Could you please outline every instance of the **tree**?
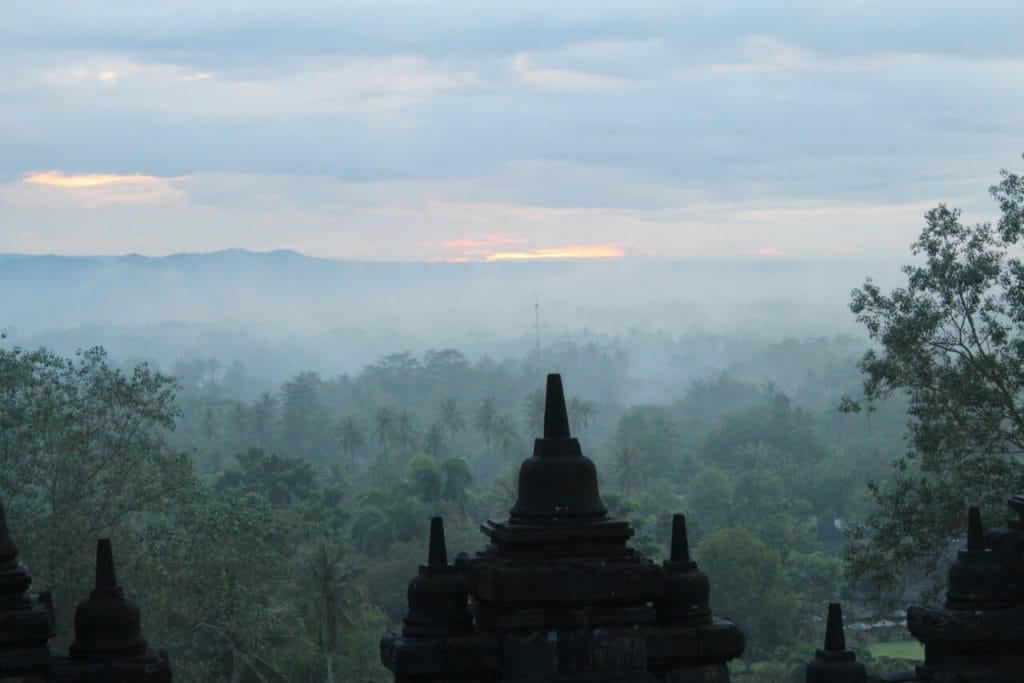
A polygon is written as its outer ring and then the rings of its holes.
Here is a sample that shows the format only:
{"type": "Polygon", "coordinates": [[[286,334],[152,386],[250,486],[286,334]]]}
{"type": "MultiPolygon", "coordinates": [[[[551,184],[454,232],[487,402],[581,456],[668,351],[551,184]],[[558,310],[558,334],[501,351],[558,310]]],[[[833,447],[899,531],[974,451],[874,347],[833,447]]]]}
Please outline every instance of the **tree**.
{"type": "Polygon", "coordinates": [[[257,443],[258,446],[265,449],[271,447],[272,431],[272,426],[276,413],[276,408],[277,402],[269,393],[264,392],[253,406],[253,419],[257,443]]]}
{"type": "Polygon", "coordinates": [[[458,504],[462,509],[465,505],[467,489],[472,482],[472,477],[465,459],[453,457],[445,460],[442,466],[445,481],[443,494],[444,498],[458,504]]]}
{"type": "Polygon", "coordinates": [[[396,435],[396,415],[394,410],[388,407],[380,407],[376,412],[374,418],[374,436],[382,450],[387,450],[394,442],[396,435]]]}
{"type": "Polygon", "coordinates": [[[621,416],[618,422],[614,444],[616,451],[628,446],[642,454],[639,471],[640,476],[667,476],[678,470],[684,461],[680,456],[679,438],[676,426],[660,407],[650,406],[641,406],[633,408],[621,416]]]}
{"type": "Polygon", "coordinates": [[[338,651],[342,631],[350,632],[355,626],[354,620],[360,605],[367,598],[354,588],[354,582],[363,572],[363,568],[350,566],[347,562],[348,549],[343,545],[332,543],[321,537],[314,547],[305,553],[306,578],[309,603],[308,608],[308,618],[314,627],[318,648],[325,661],[325,668],[330,671],[332,655],[338,651]]]}
{"type": "Polygon", "coordinates": [[[859,364],[865,376],[862,399],[844,399],[842,409],[855,412],[897,393],[905,396],[908,408],[909,451],[898,461],[891,481],[871,488],[875,507],[863,525],[854,529],[849,550],[853,575],[873,579],[879,599],[893,578],[917,569],[936,575],[944,563],[950,540],[962,535],[965,507],[975,503],[991,509],[1001,508],[1001,499],[1024,483],[1020,458],[1024,451],[1024,263],[1017,255],[1024,232],[1024,178],[1003,170],[1001,182],[989,189],[1002,211],[998,224],[962,225],[958,209],[940,205],[925,214],[925,226],[911,249],[924,262],[903,267],[907,283],[885,295],[870,278],[852,294],[851,308],[877,346],[865,353],[859,364]]]}
{"type": "Polygon", "coordinates": [[[244,493],[257,493],[275,506],[289,505],[310,498],[316,486],[315,475],[312,465],[307,461],[297,458],[284,458],[274,454],[270,454],[252,446],[246,452],[237,454],[238,468],[225,471],[219,476],[214,485],[214,490],[221,498],[244,493]]]}
{"type": "Polygon", "coordinates": [[[636,446],[629,444],[623,444],[615,450],[615,467],[618,486],[623,495],[629,497],[640,482],[641,474],[642,454],[636,446]]]}
{"type": "Polygon", "coordinates": [[[597,405],[593,401],[581,399],[575,396],[570,399],[567,407],[567,411],[572,425],[572,429],[574,433],[582,433],[585,437],[587,428],[597,412],[597,405]]]}
{"type": "Polygon", "coordinates": [[[430,455],[439,461],[446,449],[444,429],[440,423],[434,422],[430,427],[424,436],[423,449],[430,455]]]}
{"type": "Polygon", "coordinates": [[[477,431],[485,440],[488,447],[490,447],[495,437],[495,425],[498,415],[494,399],[490,397],[486,397],[480,404],[474,416],[474,427],[477,431]]]}
{"type": "Polygon", "coordinates": [[[293,635],[302,632],[301,604],[316,598],[312,588],[295,605],[281,604],[279,588],[295,581],[295,540],[300,530],[287,516],[281,515],[258,493],[244,493],[213,502],[197,487],[192,488],[192,499],[144,529],[140,557],[146,559],[132,567],[138,588],[145,596],[148,634],[169,647],[175,662],[175,679],[217,681],[287,681],[286,664],[295,660],[302,643],[293,635]]]}
{"type": "Polygon", "coordinates": [[[545,407],[545,394],[543,389],[536,389],[525,397],[524,406],[524,413],[530,434],[538,436],[542,433],[545,407]]]}
{"type": "Polygon", "coordinates": [[[424,455],[419,455],[412,459],[406,467],[409,490],[424,503],[435,504],[441,499],[444,486],[444,477],[442,468],[435,458],[424,455]]]}
{"type": "Polygon", "coordinates": [[[282,387],[282,450],[287,450],[310,459],[324,460],[326,455],[326,446],[329,442],[329,420],[321,397],[322,381],[316,372],[302,372],[282,387]]]}
{"type": "Polygon", "coordinates": [[[745,658],[753,660],[765,659],[774,651],[789,644],[794,634],[798,603],[797,596],[790,590],[779,554],[767,546],[745,529],[731,528],[719,531],[711,536],[699,547],[698,558],[701,568],[711,579],[711,603],[716,611],[734,620],[745,633],[747,640],[745,658]]]}
{"type": "Polygon", "coordinates": [[[408,450],[414,446],[419,436],[419,430],[417,425],[415,416],[408,410],[403,410],[396,415],[395,419],[394,440],[396,445],[403,450],[408,450]]]}
{"type": "Polygon", "coordinates": [[[465,419],[456,399],[451,397],[447,397],[441,401],[438,407],[438,423],[443,427],[450,437],[454,437],[460,433],[465,427],[465,419]]]}
{"type": "Polygon", "coordinates": [[[341,420],[337,425],[335,429],[335,437],[342,452],[348,455],[353,463],[355,462],[355,455],[366,446],[365,430],[358,416],[350,414],[341,420]]]}
{"type": "Polygon", "coordinates": [[[111,366],[101,347],[78,352],[74,358],[64,358],[44,349],[32,351],[0,349],[0,493],[10,514],[12,531],[41,584],[54,586],[59,605],[72,605],[74,597],[84,586],[96,537],[109,535],[120,538],[132,531],[131,516],[158,512],[175,505],[192,485],[192,469],[186,455],[169,449],[165,438],[178,416],[174,404],[175,379],[140,365],[126,372],[111,366]]]}
{"type": "Polygon", "coordinates": [[[491,439],[495,447],[504,455],[508,455],[520,444],[521,440],[514,423],[511,417],[507,415],[496,415],[491,424],[491,439]]]}

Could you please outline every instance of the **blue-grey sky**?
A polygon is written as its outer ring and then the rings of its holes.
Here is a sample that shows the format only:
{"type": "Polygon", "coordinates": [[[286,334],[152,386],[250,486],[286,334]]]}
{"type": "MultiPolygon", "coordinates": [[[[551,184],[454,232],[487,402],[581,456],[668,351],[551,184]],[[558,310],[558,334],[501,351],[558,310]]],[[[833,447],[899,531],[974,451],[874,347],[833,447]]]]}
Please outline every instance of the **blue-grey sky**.
{"type": "Polygon", "coordinates": [[[362,259],[473,260],[542,255],[645,256],[664,258],[844,258],[901,256],[920,228],[922,212],[940,201],[963,206],[968,220],[989,219],[995,210],[985,191],[1003,168],[1021,169],[1024,146],[1024,4],[1017,0],[997,2],[851,1],[738,2],[408,1],[106,0],[13,0],[0,23],[0,252],[102,254],[290,248],[315,256],[362,259]]]}

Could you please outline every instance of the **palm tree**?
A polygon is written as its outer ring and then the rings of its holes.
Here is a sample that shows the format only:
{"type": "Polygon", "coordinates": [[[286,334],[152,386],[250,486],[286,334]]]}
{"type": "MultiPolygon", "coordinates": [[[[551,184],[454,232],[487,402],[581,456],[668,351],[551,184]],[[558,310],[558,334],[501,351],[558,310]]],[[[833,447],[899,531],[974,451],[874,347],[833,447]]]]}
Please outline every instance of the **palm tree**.
{"type": "Polygon", "coordinates": [[[231,415],[232,421],[237,438],[240,444],[245,445],[247,434],[247,413],[245,404],[239,401],[234,401],[232,404],[231,415]]]}
{"type": "Polygon", "coordinates": [[[570,420],[573,432],[576,433],[582,432],[585,437],[587,427],[597,412],[597,406],[593,401],[587,400],[582,400],[577,397],[572,397],[568,403],[567,410],[570,420]]]}
{"type": "Polygon", "coordinates": [[[596,415],[598,411],[596,403],[590,400],[581,400],[576,403],[574,411],[577,416],[578,421],[581,423],[583,436],[586,437],[587,430],[589,425],[596,415]]]}
{"type": "Polygon", "coordinates": [[[357,452],[363,449],[366,445],[365,431],[359,417],[353,414],[349,414],[338,423],[335,429],[335,435],[338,445],[342,452],[348,455],[353,463],[355,462],[355,456],[357,452]]]}
{"type": "Polygon", "coordinates": [[[472,481],[472,477],[465,459],[453,457],[447,459],[442,466],[444,477],[444,497],[458,504],[460,509],[464,510],[466,499],[466,492],[472,481]]]}
{"type": "Polygon", "coordinates": [[[277,401],[268,393],[264,392],[253,406],[253,418],[256,435],[257,445],[265,450],[270,449],[271,443],[271,426],[275,418],[276,406],[277,401]]]}
{"type": "Polygon", "coordinates": [[[415,417],[410,411],[404,410],[395,416],[394,429],[394,441],[397,446],[403,450],[407,450],[413,447],[416,443],[419,432],[415,417]]]}
{"type": "Polygon", "coordinates": [[[379,446],[383,449],[387,449],[395,440],[396,418],[395,411],[388,407],[380,407],[376,412],[374,418],[374,436],[379,446]]]}
{"type": "Polygon", "coordinates": [[[639,484],[641,475],[640,470],[642,453],[638,448],[630,444],[619,446],[615,453],[615,462],[617,474],[617,481],[620,491],[627,497],[631,496],[634,487],[639,484]]]}
{"type": "Polygon", "coordinates": [[[434,458],[440,460],[446,449],[444,429],[440,422],[435,422],[429,428],[424,438],[423,446],[425,451],[434,458]]]}
{"type": "Polygon", "coordinates": [[[510,416],[504,415],[498,415],[492,420],[491,436],[496,447],[500,450],[503,455],[507,455],[520,440],[513,421],[510,416]]]}
{"type": "Polygon", "coordinates": [[[530,434],[537,435],[541,435],[543,428],[543,423],[545,407],[545,395],[543,389],[538,389],[528,394],[525,400],[524,407],[524,413],[528,426],[530,434]]]}
{"type": "Polygon", "coordinates": [[[449,397],[441,401],[438,407],[438,423],[452,438],[463,430],[466,426],[465,419],[456,399],[449,397]]]}
{"type": "Polygon", "coordinates": [[[346,564],[347,549],[339,544],[330,544],[322,537],[316,546],[306,553],[306,574],[308,597],[308,619],[315,630],[318,648],[324,658],[326,670],[330,681],[332,656],[339,648],[341,630],[350,629],[355,626],[352,616],[363,600],[353,583],[364,571],[360,568],[354,568],[346,564]]]}
{"type": "Polygon", "coordinates": [[[494,439],[494,433],[495,421],[497,417],[497,409],[493,398],[487,397],[479,406],[474,416],[474,427],[483,437],[487,446],[490,447],[494,439]]]}

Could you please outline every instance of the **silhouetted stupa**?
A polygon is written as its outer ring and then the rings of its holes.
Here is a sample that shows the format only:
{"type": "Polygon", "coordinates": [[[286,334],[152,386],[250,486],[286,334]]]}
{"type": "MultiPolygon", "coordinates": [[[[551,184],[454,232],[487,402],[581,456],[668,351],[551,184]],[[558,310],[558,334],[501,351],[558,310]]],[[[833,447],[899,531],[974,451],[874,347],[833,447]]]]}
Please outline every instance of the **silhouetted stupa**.
{"type": "MultiPolygon", "coordinates": [[[[595,465],[582,452],[578,440],[571,437],[560,375],[548,375],[543,438],[536,439],[533,455],[520,465],[518,497],[506,519],[489,520],[480,527],[491,543],[474,557],[460,556],[453,567],[440,560],[421,567],[409,590],[410,609],[402,631],[387,634],[381,641],[381,659],[399,681],[500,681],[504,682],[581,681],[661,681],[714,683],[729,681],[727,662],[743,653],[743,635],[733,623],[713,616],[707,602],[709,582],[689,558],[683,516],[674,519],[672,558],[658,566],[628,546],[633,531],[627,522],[610,517],[599,495],[595,465]],[[436,585],[437,597],[432,602],[421,597],[427,585],[436,585]],[[473,621],[465,621],[466,607],[473,621]]],[[[432,532],[431,557],[438,541],[432,532]]]]}
{"type": "Polygon", "coordinates": [[[17,559],[17,548],[8,531],[5,511],[0,501],[0,683],[171,683],[172,673],[166,653],[151,651],[141,633],[139,606],[126,598],[117,580],[110,539],[98,539],[95,586],[88,598],[79,605],[75,615],[75,638],[70,647],[70,657],[53,656],[47,642],[56,635],[53,608],[49,593],[34,595],[27,592],[32,579],[28,571],[17,559]]]}

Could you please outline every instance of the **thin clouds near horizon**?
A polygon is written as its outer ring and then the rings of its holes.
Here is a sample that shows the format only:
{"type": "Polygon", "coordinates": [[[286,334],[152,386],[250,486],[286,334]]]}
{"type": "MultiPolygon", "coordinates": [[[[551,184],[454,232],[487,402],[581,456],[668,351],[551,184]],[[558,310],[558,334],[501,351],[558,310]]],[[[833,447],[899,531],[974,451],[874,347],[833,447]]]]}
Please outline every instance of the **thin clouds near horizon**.
{"type": "Polygon", "coordinates": [[[314,256],[403,260],[540,258],[563,249],[588,257],[743,254],[756,258],[879,258],[905,253],[926,209],[941,200],[963,206],[968,220],[984,220],[996,212],[985,192],[1002,167],[1019,165],[1021,146],[1015,113],[1024,105],[1024,48],[1015,29],[1024,17],[1020,3],[876,2],[824,6],[809,0],[778,3],[610,3],[597,12],[590,3],[523,3],[497,8],[467,3],[261,3],[241,15],[231,3],[84,6],[64,0],[42,0],[0,25],[0,54],[9,71],[0,97],[0,252],[150,253],[292,246],[314,256]],[[499,234],[517,241],[506,246],[491,241],[499,234]]]}

